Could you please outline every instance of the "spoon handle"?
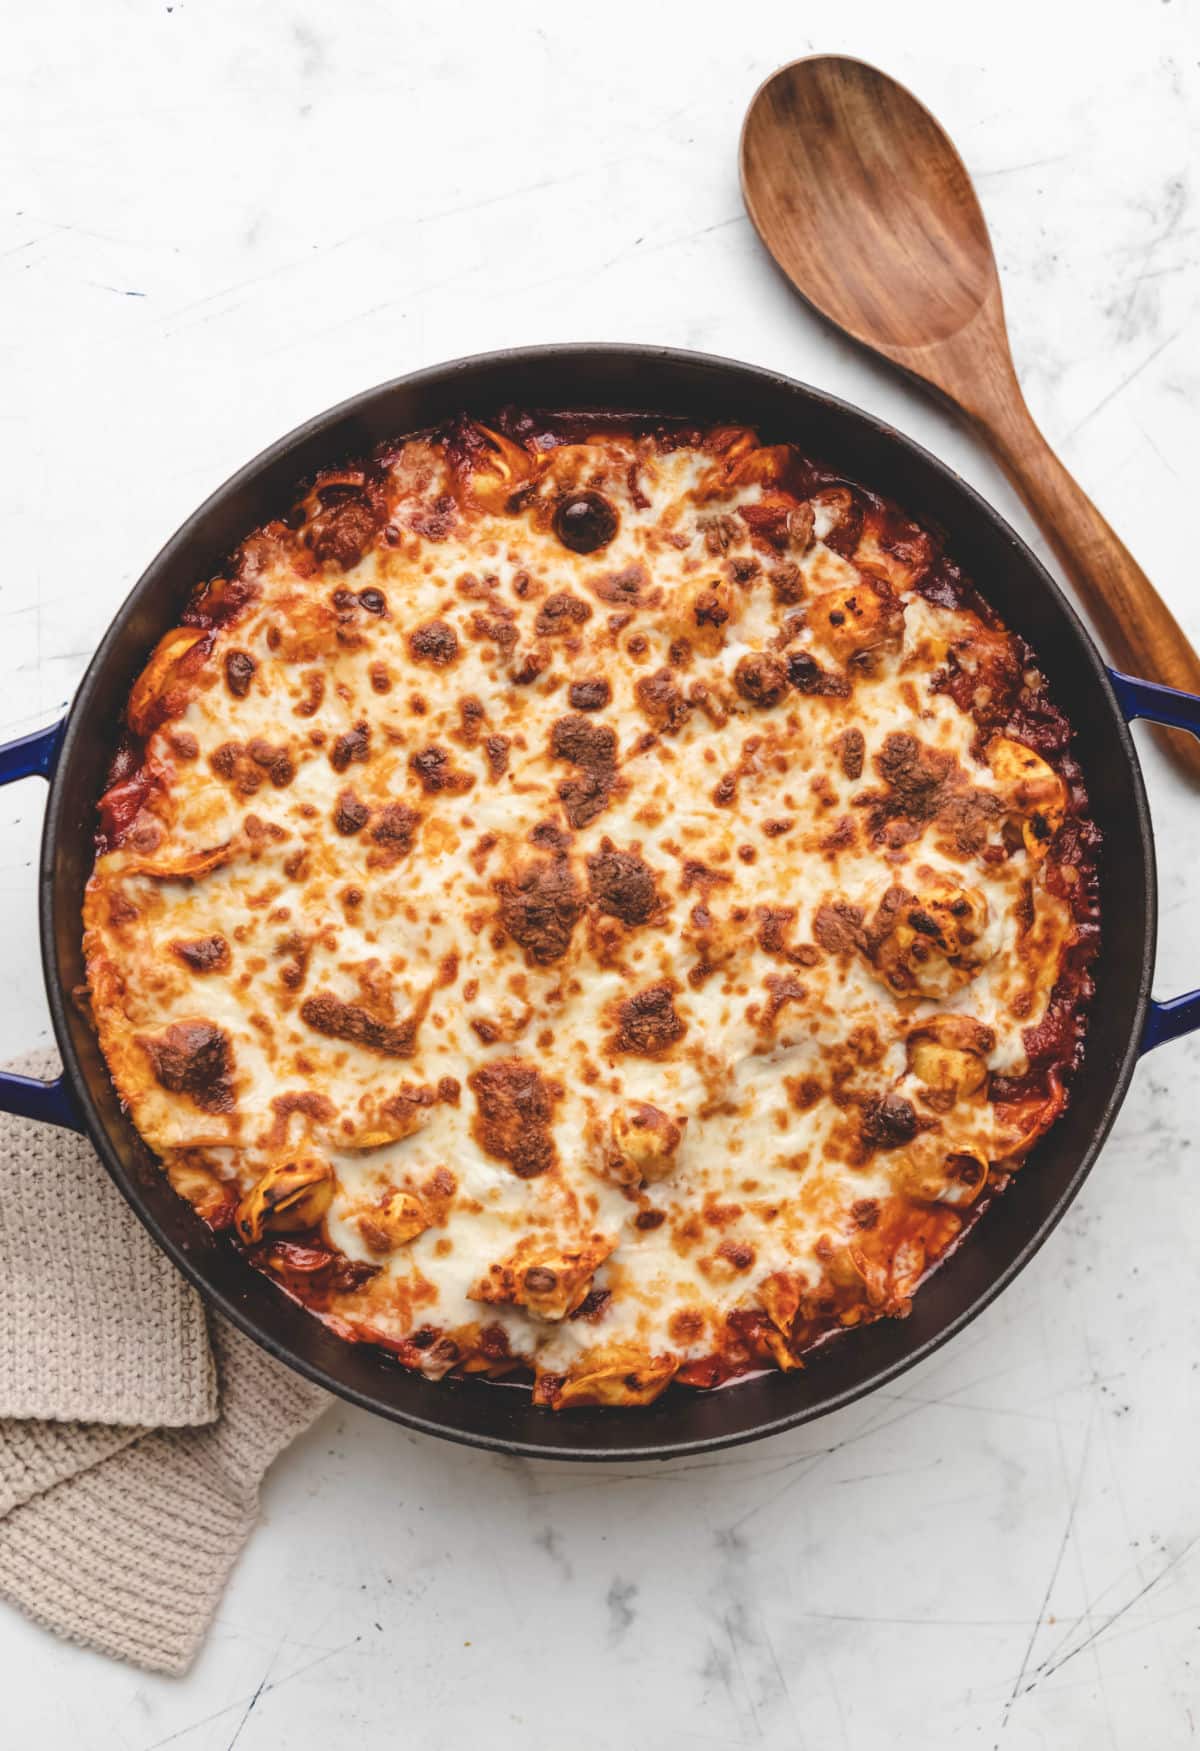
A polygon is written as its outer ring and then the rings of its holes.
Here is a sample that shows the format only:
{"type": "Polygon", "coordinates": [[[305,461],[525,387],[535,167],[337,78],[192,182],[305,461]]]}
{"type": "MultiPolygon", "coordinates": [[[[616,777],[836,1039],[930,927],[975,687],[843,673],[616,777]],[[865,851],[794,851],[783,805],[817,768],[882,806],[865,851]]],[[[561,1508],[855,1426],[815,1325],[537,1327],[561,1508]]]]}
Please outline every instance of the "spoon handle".
{"type": "MultiPolygon", "coordinates": [[[[972,410],[975,419],[1054,550],[1096,626],[1105,647],[1121,669],[1193,694],[1200,693],[1200,660],[1177,621],[1134,558],[1053,451],[1034,422],[1014,379],[1009,393],[985,410],[972,410]]],[[[1200,740],[1177,732],[1161,732],[1176,762],[1200,783],[1200,740]]]]}

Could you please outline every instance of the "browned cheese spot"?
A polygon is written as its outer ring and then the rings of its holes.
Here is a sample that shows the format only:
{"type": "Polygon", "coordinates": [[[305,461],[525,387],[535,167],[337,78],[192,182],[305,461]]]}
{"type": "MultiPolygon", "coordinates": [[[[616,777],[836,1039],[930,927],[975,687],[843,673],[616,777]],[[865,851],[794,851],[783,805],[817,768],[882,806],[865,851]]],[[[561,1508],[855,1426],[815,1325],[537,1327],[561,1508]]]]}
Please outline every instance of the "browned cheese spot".
{"type": "Polygon", "coordinates": [[[727,573],[732,582],[743,587],[753,582],[759,575],[762,569],[759,560],[753,556],[735,556],[727,562],[727,573]]]}
{"type": "Polygon", "coordinates": [[[415,1085],[406,1083],[402,1085],[380,1103],[380,1114],[394,1126],[398,1137],[408,1137],[418,1130],[429,1110],[437,1104],[439,1096],[430,1084],[415,1085]]]}
{"type": "Polygon", "coordinates": [[[398,1024],[380,1021],[360,1006],[346,1003],[328,992],[319,992],[305,1000],[299,1012],[305,1024],[316,1032],[388,1057],[407,1058],[413,1056],[422,1013],[407,1017],[398,1024]]]}
{"type": "Polygon", "coordinates": [[[285,959],[285,964],[281,967],[280,980],[289,991],[298,992],[304,984],[313,946],[312,940],[293,930],[278,940],[275,951],[277,958],[285,959]]]}
{"type": "Polygon", "coordinates": [[[487,760],[489,775],[493,782],[499,779],[508,768],[510,749],[510,738],[504,735],[494,734],[486,737],[484,744],[485,755],[487,760]]]}
{"type": "Polygon", "coordinates": [[[813,933],[817,943],[829,953],[840,955],[850,955],[864,945],[863,921],[864,915],[862,909],[847,902],[824,903],[817,911],[814,920],[813,933]]]}
{"type": "Polygon", "coordinates": [[[874,958],[880,946],[892,932],[904,908],[914,900],[914,895],[907,889],[899,885],[893,885],[885,891],[872,917],[863,930],[858,944],[870,957],[874,958]]]}
{"type": "Polygon", "coordinates": [[[639,564],[633,564],[619,571],[597,575],[587,580],[587,586],[598,598],[606,603],[626,607],[635,607],[640,605],[649,589],[650,579],[644,567],[639,564]]]}
{"type": "Polygon", "coordinates": [[[334,826],[339,834],[348,836],[358,833],[367,823],[370,817],[370,807],[359,798],[351,788],[345,788],[338,794],[334,814],[334,826]]]}
{"type": "Polygon", "coordinates": [[[917,1132],[917,1115],[911,1103],[902,1096],[890,1092],[869,1102],[863,1111],[862,1134],[867,1144],[886,1149],[896,1148],[911,1141],[917,1132]]]}
{"type": "Polygon", "coordinates": [[[611,685],[605,678],[589,678],[571,683],[568,692],[568,701],[574,711],[587,712],[603,709],[611,702],[611,685]]]}
{"type": "Polygon", "coordinates": [[[193,939],[176,939],[171,944],[172,951],[193,973],[202,974],[226,971],[232,961],[229,945],[224,935],[214,935],[193,939]]]}
{"type": "Polygon", "coordinates": [[[876,1227],[880,1216],[880,1208],[877,1198],[864,1198],[855,1201],[851,1206],[850,1212],[851,1218],[858,1228],[868,1230],[876,1227]]]}
{"type": "Polygon", "coordinates": [[[380,522],[378,515],[362,497],[353,496],[322,511],[313,521],[310,536],[312,553],[322,563],[333,563],[346,572],[359,563],[367,549],[374,541],[380,522]]]}
{"type": "Polygon", "coordinates": [[[761,709],[769,709],[783,699],[788,689],[788,670],[782,658],[764,653],[743,655],[734,670],[734,683],[740,695],[752,705],[761,709]]]}
{"type": "Polygon", "coordinates": [[[888,734],[874,764],[887,789],[865,793],[855,800],[869,807],[868,827],[875,840],[895,848],[918,838],[927,825],[935,821],[955,849],[966,856],[977,855],[985,843],[990,825],[1003,813],[1003,801],[992,792],[974,788],[952,754],[925,745],[907,731],[888,734]]]}
{"type": "Polygon", "coordinates": [[[534,627],[535,636],[545,638],[568,636],[593,616],[593,610],[590,605],[566,591],[559,591],[547,597],[540,608],[534,627]]]}
{"type": "Polygon", "coordinates": [[[421,817],[417,811],[401,803],[393,803],[387,805],[376,817],[370,832],[372,842],[392,854],[392,861],[396,861],[411,850],[421,817]]]}
{"type": "Polygon", "coordinates": [[[325,677],[319,670],[312,670],[305,673],[303,677],[304,685],[304,692],[294,708],[294,715],[304,718],[315,716],[325,696],[325,677]]]}
{"type": "Polygon", "coordinates": [[[495,884],[499,897],[499,915],[504,929],[521,947],[530,961],[545,966],[562,958],[569,948],[575,926],[584,909],[583,895],[567,858],[558,856],[532,863],[518,872],[513,880],[501,880],[495,884]]]}
{"type": "Polygon", "coordinates": [[[460,724],[459,739],[465,746],[473,746],[478,742],[483,724],[486,720],[486,710],[481,700],[476,695],[466,695],[458,701],[458,709],[460,724]]]}
{"type": "Polygon", "coordinates": [[[556,1153],[551,1129],[555,1105],[562,1093],[560,1086],[544,1078],[535,1067],[517,1059],[499,1059],[484,1066],[467,1077],[468,1085],[476,1097],[476,1115],[472,1124],[472,1135],[486,1154],[506,1162],[521,1179],[539,1177],[555,1164],[556,1153]]]}
{"type": "Polygon", "coordinates": [[[581,714],[558,719],[551,728],[550,754],[575,766],[578,773],[558,783],[557,792],[571,825],[577,829],[586,826],[607,808],[617,775],[617,737],[610,726],[593,722],[581,714]]]}
{"type": "Polygon", "coordinates": [[[515,610],[506,604],[496,601],[489,601],[487,608],[473,611],[470,618],[469,629],[472,637],[483,642],[494,643],[506,656],[517,642],[519,636],[515,610]]]}
{"type": "Polygon", "coordinates": [[[530,843],[541,849],[564,854],[570,849],[572,842],[572,835],[553,821],[544,821],[536,824],[530,831],[528,836],[530,843]]]}
{"type": "Polygon", "coordinates": [[[648,1057],[658,1056],[682,1039],[686,1031],[686,1024],[677,1013],[674,1003],[674,985],[666,980],[647,987],[621,1002],[617,1008],[617,1030],[611,1044],[615,1052],[648,1057]]]}
{"type": "Polygon", "coordinates": [[[736,517],[725,514],[719,514],[710,518],[701,520],[697,526],[702,534],[706,551],[715,556],[723,556],[730,547],[742,539],[744,530],[736,517]]]}
{"type": "Polygon", "coordinates": [[[267,778],[275,788],[286,788],[295,777],[295,764],[287,747],[275,747],[261,738],[254,738],[247,746],[234,742],[222,744],[210,757],[209,765],[217,775],[227,782],[241,795],[253,795],[267,778]]]}
{"type": "Polygon", "coordinates": [[[197,738],[189,731],[176,728],[167,731],[167,738],[173,752],[180,760],[195,760],[199,754],[199,744],[197,738]]]}
{"type": "Polygon", "coordinates": [[[637,852],[618,850],[610,838],[604,837],[598,851],[587,858],[588,879],[591,896],[599,910],[630,926],[643,925],[661,917],[665,907],[657,890],[654,873],[637,852]]]}
{"type": "Polygon", "coordinates": [[[510,672],[510,679],[515,686],[528,686],[537,680],[549,665],[551,660],[549,651],[543,646],[534,646],[522,656],[520,660],[510,672]]]}
{"type": "Polygon", "coordinates": [[[824,670],[808,652],[793,652],[788,658],[788,677],[792,686],[806,696],[844,698],[849,696],[851,689],[847,679],[824,670]]]}
{"type": "Polygon", "coordinates": [[[295,765],[287,747],[273,745],[260,737],[255,737],[247,745],[246,752],[255,765],[266,772],[273,786],[277,788],[286,788],[292,781],[295,775],[295,765]]]}
{"type": "Polygon", "coordinates": [[[729,884],[733,879],[729,873],[705,864],[701,859],[691,858],[684,861],[681,874],[681,891],[686,894],[695,887],[708,898],[716,887],[729,884]]]}
{"type": "Polygon", "coordinates": [[[758,946],[767,954],[781,954],[786,952],[787,938],[796,919],[796,911],[794,907],[764,905],[758,908],[759,926],[757,937],[758,946]]]}
{"type": "Polygon", "coordinates": [[[766,974],[764,983],[768,991],[768,1001],[766,1005],[762,1023],[764,1031],[770,1031],[781,1012],[790,1003],[802,1003],[807,997],[807,987],[791,974],[772,974],[766,974]]]}
{"type": "Polygon", "coordinates": [[[952,783],[957,763],[952,754],[924,746],[916,737],[906,732],[892,732],[887,736],[874,763],[889,792],[876,800],[870,819],[871,832],[878,833],[892,820],[899,820],[918,828],[937,814],[945,788],[952,783]]]}
{"type": "Polygon", "coordinates": [[[802,578],[798,567],[794,564],[787,562],[774,567],[770,574],[773,598],[779,606],[792,606],[804,600],[805,592],[802,578]]]}
{"type": "Polygon", "coordinates": [[[459,642],[454,627],[442,619],[434,619],[414,629],[407,639],[409,652],[415,662],[445,667],[453,663],[459,654],[459,642]]]}
{"type": "Polygon", "coordinates": [[[664,667],[649,676],[644,676],[637,681],[635,691],[639,706],[656,731],[666,734],[674,733],[686,722],[691,710],[670,668],[664,667]]]}
{"type": "Polygon", "coordinates": [[[475,781],[470,774],[456,769],[452,766],[451,757],[447,750],[434,743],[410,755],[409,762],[410,768],[427,794],[445,793],[451,795],[461,794],[470,789],[475,781]]]}
{"type": "Polygon", "coordinates": [[[819,841],[820,850],[836,852],[846,849],[855,843],[857,836],[856,823],[848,816],[841,816],[833,826],[819,841]]]}
{"type": "Polygon", "coordinates": [[[865,753],[865,741],[862,731],[852,726],[843,731],[836,739],[834,744],[843,774],[851,780],[856,780],[862,775],[865,753]]]}
{"type": "Polygon", "coordinates": [[[718,630],[727,623],[730,617],[730,608],[721,588],[709,588],[702,591],[696,596],[693,606],[693,619],[698,627],[711,627],[718,630]]]}
{"type": "Polygon", "coordinates": [[[338,736],[329,754],[330,762],[335,771],[343,772],[353,763],[363,763],[369,758],[370,730],[366,720],[360,720],[351,729],[338,736]]]}
{"type": "Polygon", "coordinates": [[[228,1035],[208,1019],[173,1023],[157,1036],[138,1036],[138,1041],[149,1057],[156,1080],[168,1092],[186,1095],[199,1109],[215,1114],[232,1112],[236,1103],[233,1082],[233,1051],[228,1035]]]}
{"type": "Polygon", "coordinates": [[[226,684],[231,694],[237,698],[245,697],[249,690],[257,665],[253,657],[241,649],[233,649],[228,652],[225,658],[224,669],[226,684]]]}
{"type": "Polygon", "coordinates": [[[726,1239],[717,1249],[718,1256],[726,1260],[733,1270],[740,1272],[748,1269],[753,1265],[756,1255],[754,1249],[749,1243],[726,1239]]]}
{"type": "Polygon", "coordinates": [[[266,1141],[269,1148],[284,1149],[287,1144],[289,1119],[293,1113],[298,1113],[318,1123],[331,1123],[336,1115],[336,1109],[328,1097],[315,1090],[287,1091],[271,1099],[270,1105],[274,1116],[266,1141]]]}

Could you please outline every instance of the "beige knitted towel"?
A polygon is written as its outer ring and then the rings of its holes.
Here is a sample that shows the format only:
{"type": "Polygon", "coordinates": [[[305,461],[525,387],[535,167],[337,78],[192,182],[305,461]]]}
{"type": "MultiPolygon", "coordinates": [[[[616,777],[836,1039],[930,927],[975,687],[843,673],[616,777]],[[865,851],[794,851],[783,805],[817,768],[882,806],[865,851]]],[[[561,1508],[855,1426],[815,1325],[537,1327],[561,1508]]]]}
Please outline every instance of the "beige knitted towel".
{"type": "MultiPolygon", "coordinates": [[[[272,1459],[330,1403],[328,1395],[274,1361],[218,1316],[207,1327],[202,1303],[133,1217],[86,1140],[46,1126],[0,1115],[0,1594],[56,1633],[150,1669],[178,1673],[187,1668],[201,1643],[231,1568],[256,1519],[259,1482],[272,1459]]],[[[19,1067],[35,1076],[53,1073],[44,1055],[19,1067]]]]}

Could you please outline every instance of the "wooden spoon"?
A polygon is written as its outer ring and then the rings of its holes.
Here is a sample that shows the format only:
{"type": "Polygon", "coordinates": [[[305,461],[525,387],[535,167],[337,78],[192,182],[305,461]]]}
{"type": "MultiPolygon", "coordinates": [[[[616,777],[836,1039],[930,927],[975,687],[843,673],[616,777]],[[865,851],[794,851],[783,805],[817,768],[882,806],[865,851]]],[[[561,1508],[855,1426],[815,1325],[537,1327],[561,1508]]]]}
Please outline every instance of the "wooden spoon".
{"type": "MultiPolygon", "coordinates": [[[[783,67],[763,84],[749,107],[741,138],[741,178],[746,207],[763,243],[795,287],[819,312],[857,341],[932,386],[964,412],[996,454],[1053,547],[1120,668],[1193,693],[1200,692],[1200,658],[1142,570],[1042,437],[1023,399],[1011,356],[996,265],[982,211],[965,167],[937,120],[903,86],[863,62],[838,56],[813,56],[783,67]]],[[[1194,779],[1200,780],[1200,740],[1175,732],[1168,745],[1194,779]]]]}

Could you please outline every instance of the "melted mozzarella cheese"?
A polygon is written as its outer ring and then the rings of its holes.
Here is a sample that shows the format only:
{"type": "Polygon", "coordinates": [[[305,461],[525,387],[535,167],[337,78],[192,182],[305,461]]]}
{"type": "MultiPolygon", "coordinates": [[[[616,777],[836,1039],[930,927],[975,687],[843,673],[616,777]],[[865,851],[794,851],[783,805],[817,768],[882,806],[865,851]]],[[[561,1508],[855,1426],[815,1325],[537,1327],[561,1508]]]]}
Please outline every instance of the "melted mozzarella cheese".
{"type": "MultiPolygon", "coordinates": [[[[144,1137],[168,1162],[243,1201],[274,1163],[312,1160],[332,1168],[332,1198],[302,1238],[374,1273],[322,1292],[320,1310],[437,1373],[456,1359],[498,1370],[521,1360],[549,1382],[588,1378],[606,1356],[658,1360],[662,1373],[709,1356],[758,1354],[737,1317],[770,1315],[772,1279],[795,1285],[788,1318],[853,1320],[905,1308],[912,1283],[958,1232],[964,1184],[944,1164],[995,1156],[995,1110],[982,1089],[947,1099],[912,1075],[911,1039],[933,1017],[973,1024],[988,1071],[1019,1072],[1073,933],[1032,851],[1005,829],[1013,803],[978,747],[978,725],[938,684],[945,651],[970,637],[975,615],[887,585],[895,631],[861,662],[833,660],[808,610],[831,592],[871,591],[870,577],[827,543],[838,515],[819,499],[811,528],[754,523],[783,488],[740,482],[718,445],[672,445],[611,434],[529,459],[526,492],[498,501],[434,439],[393,453],[385,507],[364,550],[320,558],[321,506],[310,496],[305,526],[256,537],[253,596],[195,654],[145,752],[157,784],[124,842],[101,853],[87,898],[87,957],[97,1023],[116,1083],[144,1137]],[[603,550],[576,554],[554,534],[553,507],[578,492],[600,493],[620,519],[603,550]],[[679,1135],[664,1173],[633,1173],[612,1139],[644,1107],[679,1135]],[[966,892],[978,916],[968,952],[934,965],[938,895],[955,919],[966,892]],[[642,901],[606,903],[602,868],[615,853],[637,864],[642,901]],[[402,1192],[424,1226],[391,1245],[384,1218],[402,1192]],[[784,679],[812,661],[836,684],[816,694],[784,679]],[[482,1073],[498,1065],[501,1117],[490,1116],[482,1073]],[[548,1306],[574,1270],[574,1319],[548,1306]],[[935,777],[907,779],[900,756],[913,749],[935,777]],[[581,707],[581,682],[608,684],[600,709],[581,707]],[[871,1116],[899,1102],[901,1136],[871,1116]],[[975,840],[954,837],[966,807],[975,840]],[[543,1152],[526,1178],[531,1137],[543,1152]]],[[[259,1239],[299,1232],[279,1209],[259,1239]]]]}

